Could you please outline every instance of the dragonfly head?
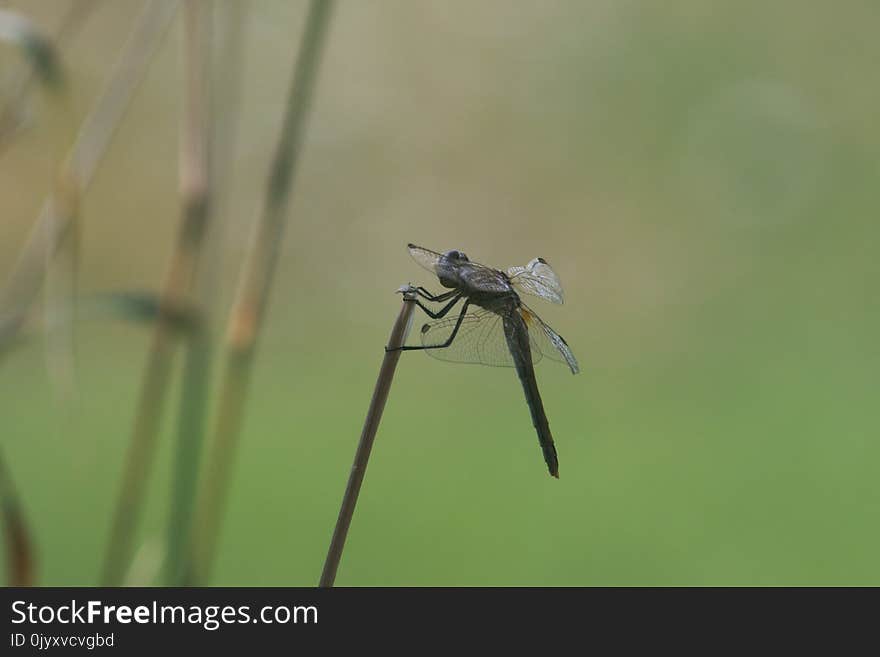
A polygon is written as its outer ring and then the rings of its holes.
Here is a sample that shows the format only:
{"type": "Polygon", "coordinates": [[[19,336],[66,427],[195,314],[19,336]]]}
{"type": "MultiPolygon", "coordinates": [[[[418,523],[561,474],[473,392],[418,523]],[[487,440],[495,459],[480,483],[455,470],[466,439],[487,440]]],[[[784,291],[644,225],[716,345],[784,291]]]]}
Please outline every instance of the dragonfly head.
{"type": "Polygon", "coordinates": [[[442,254],[436,266],[436,271],[441,284],[447,288],[455,288],[460,286],[460,275],[459,266],[463,263],[469,262],[468,257],[463,252],[456,250],[449,250],[442,254]]]}

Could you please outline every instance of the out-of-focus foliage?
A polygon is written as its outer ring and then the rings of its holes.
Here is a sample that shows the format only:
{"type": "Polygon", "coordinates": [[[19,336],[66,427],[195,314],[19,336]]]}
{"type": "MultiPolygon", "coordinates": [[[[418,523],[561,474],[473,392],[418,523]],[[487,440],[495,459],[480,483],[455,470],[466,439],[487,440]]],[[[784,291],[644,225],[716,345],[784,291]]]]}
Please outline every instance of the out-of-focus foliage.
{"type": "MultiPolygon", "coordinates": [[[[259,350],[215,579],[218,584],[288,585],[316,583],[402,284],[438,285],[406,255],[407,241],[437,249],[460,248],[478,261],[506,267],[543,256],[565,284],[566,305],[534,308],[568,340],[583,367],[577,377],[549,361],[537,366],[538,379],[559,451],[561,480],[548,478],[514,371],[444,364],[420,354],[404,354],[384,416],[338,577],[337,584],[673,584],[880,583],[877,467],[880,429],[874,396],[880,370],[876,190],[880,146],[877,8],[869,2],[805,7],[793,0],[770,2],[426,2],[340,2],[330,31],[267,324],[259,350]]],[[[107,319],[78,328],[78,412],[55,408],[38,339],[7,355],[0,370],[1,440],[39,545],[42,584],[93,584],[98,572],[149,338],[144,326],[107,319]]],[[[158,289],[177,227],[176,164],[181,52],[178,29],[162,50],[82,204],[82,294],[158,289]]],[[[305,5],[262,0],[252,8],[232,196],[220,250],[218,316],[226,314],[250,226],[261,200],[305,5]]],[[[21,134],[0,159],[0,278],[9,272],[66,148],[62,111],[46,106],[36,128],[21,134]]],[[[122,44],[138,2],[106,2],[65,54],[71,111],[85,113],[122,44]]],[[[167,422],[140,543],[151,544],[165,530],[172,424],[167,422]]],[[[9,3],[41,26],[53,26],[63,2],[30,0],[9,3]]]]}

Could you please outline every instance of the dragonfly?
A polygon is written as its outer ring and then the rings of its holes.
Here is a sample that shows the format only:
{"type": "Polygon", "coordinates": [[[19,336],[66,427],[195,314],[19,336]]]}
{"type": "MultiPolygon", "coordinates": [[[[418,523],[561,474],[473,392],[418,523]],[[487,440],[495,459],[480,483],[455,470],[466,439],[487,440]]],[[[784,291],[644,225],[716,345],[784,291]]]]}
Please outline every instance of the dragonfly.
{"type": "Polygon", "coordinates": [[[533,365],[544,357],[567,364],[573,374],[580,372],[578,362],[565,340],[522,301],[520,294],[532,295],[557,304],[563,304],[563,290],[557,275],[543,258],[535,258],[524,266],[515,266],[503,271],[472,261],[460,250],[450,250],[440,253],[409,243],[407,247],[414,260],[425,269],[437,276],[441,285],[450,291],[435,295],[423,287],[414,287],[415,303],[432,319],[420,329],[421,344],[398,347],[402,351],[421,350],[438,359],[455,362],[514,367],[520,380],[550,475],[559,478],[558,457],[538,387],[533,365]],[[446,304],[435,311],[421,301],[446,304]],[[460,302],[461,306],[455,315],[449,314],[460,302]]]}

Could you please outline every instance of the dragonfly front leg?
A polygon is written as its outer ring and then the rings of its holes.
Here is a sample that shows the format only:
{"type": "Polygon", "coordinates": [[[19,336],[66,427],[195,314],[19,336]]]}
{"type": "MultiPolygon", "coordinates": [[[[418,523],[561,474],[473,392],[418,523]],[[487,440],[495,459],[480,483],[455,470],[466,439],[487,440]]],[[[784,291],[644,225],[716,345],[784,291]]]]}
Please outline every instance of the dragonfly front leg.
{"type": "MultiPolygon", "coordinates": [[[[454,297],[446,306],[435,312],[428,308],[417,299],[414,300],[417,305],[430,317],[433,319],[439,319],[445,316],[451,309],[461,298],[461,296],[456,289],[452,291],[454,297]]],[[[442,295],[445,301],[449,297],[445,295],[442,295]]]]}
{"type": "MultiPolygon", "coordinates": [[[[470,300],[466,300],[462,308],[452,332],[444,343],[436,345],[410,346],[404,346],[394,349],[388,349],[386,346],[386,351],[401,351],[418,350],[446,348],[450,346],[457,334],[469,307],[470,300]]],[[[454,303],[458,301],[459,297],[445,307],[441,312],[445,315],[454,303]]],[[[422,309],[428,311],[417,301],[416,301],[422,309]]]]}
{"type": "Polygon", "coordinates": [[[458,290],[453,289],[448,292],[437,295],[433,295],[425,288],[421,286],[415,288],[417,294],[429,301],[436,302],[442,302],[447,300],[458,294],[458,290]]]}

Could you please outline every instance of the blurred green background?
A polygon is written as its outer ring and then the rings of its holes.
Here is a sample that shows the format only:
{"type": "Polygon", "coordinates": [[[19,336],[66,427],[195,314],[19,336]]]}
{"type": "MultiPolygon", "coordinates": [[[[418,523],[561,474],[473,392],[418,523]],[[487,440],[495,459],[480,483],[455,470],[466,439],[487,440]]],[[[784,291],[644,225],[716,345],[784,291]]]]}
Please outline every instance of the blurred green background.
{"type": "MultiPolygon", "coordinates": [[[[400,303],[393,290],[407,281],[438,287],[407,255],[407,241],[437,249],[460,248],[475,260],[504,268],[541,255],[555,267],[566,289],[565,306],[531,305],[566,338],[582,364],[581,375],[546,360],[536,371],[559,451],[561,480],[548,477],[514,371],[453,365],[416,353],[403,355],[378,436],[338,576],[337,585],[487,585],[880,584],[878,365],[878,186],[880,139],[876,3],[573,1],[341,1],[333,17],[264,333],[261,338],[213,583],[225,585],[313,585],[317,582],[386,340],[400,303]]],[[[39,583],[84,586],[97,581],[152,329],[119,321],[83,321],[78,330],[77,400],[65,402],[52,385],[41,339],[31,340],[4,360],[0,369],[0,434],[38,549],[39,583]]],[[[160,288],[179,222],[176,171],[182,25],[179,16],[84,200],[81,294],[160,288]]],[[[117,56],[140,2],[104,2],[63,52],[71,86],[67,109],[37,95],[29,125],[0,156],[0,275],[5,281],[71,139],[67,111],[82,119],[117,56]]],[[[248,13],[242,113],[218,271],[218,331],[222,329],[252,223],[258,213],[304,15],[305,3],[259,0],[248,13]]],[[[178,383],[175,379],[138,542],[137,568],[150,573],[164,544],[178,383]]],[[[51,32],[67,3],[53,0],[8,2],[51,32]]],[[[0,62],[7,71],[21,62],[6,46],[0,62]]]]}

